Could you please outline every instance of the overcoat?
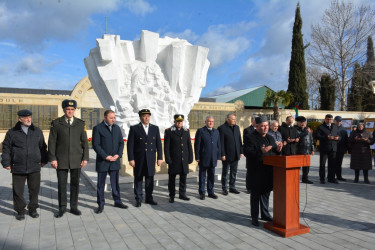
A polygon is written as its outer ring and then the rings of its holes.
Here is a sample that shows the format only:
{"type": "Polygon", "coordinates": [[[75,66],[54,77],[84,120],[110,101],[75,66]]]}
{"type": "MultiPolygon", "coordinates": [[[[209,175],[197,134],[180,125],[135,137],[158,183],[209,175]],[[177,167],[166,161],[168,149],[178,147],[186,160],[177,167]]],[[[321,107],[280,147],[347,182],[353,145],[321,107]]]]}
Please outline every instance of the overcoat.
{"type": "Polygon", "coordinates": [[[217,160],[221,160],[221,153],[220,136],[218,130],[213,127],[211,133],[205,125],[203,128],[199,128],[196,133],[195,138],[194,148],[195,154],[195,159],[199,161],[199,167],[217,167],[217,160]]]}
{"type": "Polygon", "coordinates": [[[363,130],[362,131],[356,130],[358,131],[353,131],[350,136],[351,150],[351,156],[350,167],[351,169],[360,170],[371,170],[372,168],[372,160],[371,153],[370,144],[373,143],[373,138],[371,133],[367,131],[363,130]],[[355,138],[357,136],[361,138],[369,138],[369,142],[361,141],[356,141],[355,138]]]}
{"type": "Polygon", "coordinates": [[[74,169],[81,168],[80,164],[83,161],[88,161],[89,159],[88,141],[87,138],[85,122],[78,118],[74,117],[73,123],[70,126],[65,119],[65,115],[52,121],[50,131],[48,143],[48,158],[50,162],[57,159],[58,165],[57,169],[74,169]]]}
{"type": "Polygon", "coordinates": [[[123,153],[124,147],[124,142],[120,127],[113,123],[111,131],[107,125],[103,121],[99,124],[93,128],[92,138],[92,142],[93,148],[96,153],[96,172],[105,172],[117,170],[121,169],[121,158],[123,153]],[[119,155],[119,157],[116,161],[112,162],[105,160],[109,155],[113,156],[115,155],[119,155]]]}
{"type": "Polygon", "coordinates": [[[159,127],[153,124],[149,124],[148,135],[146,133],[141,122],[130,127],[127,144],[128,160],[130,161],[135,160],[134,176],[140,177],[144,175],[143,167],[146,166],[147,170],[148,176],[152,176],[155,175],[155,171],[156,153],[158,161],[163,159],[162,152],[162,147],[159,129],[159,127]]]}
{"type": "MultiPolygon", "coordinates": [[[[283,141],[287,141],[288,138],[293,139],[299,138],[298,137],[297,129],[292,125],[290,126],[286,125],[286,123],[283,123],[281,127],[279,129],[282,136],[283,141]]],[[[282,154],[285,155],[296,155],[297,149],[297,142],[292,142],[290,143],[285,144],[282,149],[282,154]]]]}
{"type": "Polygon", "coordinates": [[[225,123],[218,127],[219,135],[220,133],[221,152],[221,156],[226,156],[226,161],[228,162],[232,162],[240,160],[240,154],[243,154],[242,140],[240,130],[238,125],[234,125],[232,131],[232,129],[226,121],[225,123]]]}
{"type": "Polygon", "coordinates": [[[181,131],[177,131],[177,128],[173,125],[172,127],[165,130],[164,137],[164,148],[165,160],[168,165],[168,174],[189,174],[189,164],[193,162],[193,152],[190,135],[190,131],[185,128],[181,128],[181,131]]]}
{"type": "Polygon", "coordinates": [[[332,151],[337,152],[337,141],[335,140],[330,140],[328,139],[328,135],[335,136],[333,137],[340,136],[338,128],[335,124],[331,124],[330,129],[329,127],[326,123],[322,123],[324,124],[318,126],[316,133],[316,138],[320,141],[319,150],[321,152],[330,152],[332,151]]]}

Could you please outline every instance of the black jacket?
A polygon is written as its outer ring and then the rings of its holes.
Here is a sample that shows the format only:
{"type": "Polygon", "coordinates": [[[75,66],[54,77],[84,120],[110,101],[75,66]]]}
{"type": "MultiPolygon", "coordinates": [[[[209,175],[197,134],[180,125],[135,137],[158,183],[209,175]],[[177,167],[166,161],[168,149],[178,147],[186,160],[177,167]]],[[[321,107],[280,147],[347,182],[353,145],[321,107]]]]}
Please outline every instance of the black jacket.
{"type": "Polygon", "coordinates": [[[27,135],[24,132],[21,127],[21,123],[19,121],[15,126],[15,127],[9,130],[8,131],[3,142],[2,164],[4,168],[11,166],[11,172],[14,174],[27,174],[35,172],[39,172],[41,169],[41,163],[47,164],[48,160],[48,156],[46,148],[47,148],[42,131],[39,128],[32,125],[29,127],[27,135]]]}
{"type": "Polygon", "coordinates": [[[238,125],[234,125],[233,130],[226,121],[225,123],[218,127],[219,135],[220,133],[221,152],[221,156],[225,156],[227,162],[232,162],[240,160],[240,154],[243,154],[243,151],[241,135],[238,125]]]}
{"type": "MultiPolygon", "coordinates": [[[[283,140],[284,141],[282,142],[287,141],[288,138],[293,139],[299,138],[298,137],[297,129],[292,125],[289,127],[284,123],[280,128],[280,132],[282,136],[283,140]]],[[[296,155],[297,151],[297,144],[296,142],[293,142],[285,144],[282,149],[282,154],[285,155],[296,155]]]]}
{"type": "Polygon", "coordinates": [[[243,132],[243,143],[245,140],[245,136],[248,134],[250,134],[255,131],[255,129],[253,125],[250,125],[250,126],[244,129],[243,132]]]}
{"type": "Polygon", "coordinates": [[[302,155],[311,155],[314,149],[313,140],[312,134],[307,132],[306,128],[303,129],[297,126],[296,125],[297,132],[300,139],[298,143],[297,144],[297,154],[302,155]]]}
{"type": "Polygon", "coordinates": [[[334,140],[330,140],[328,139],[328,135],[330,135],[334,137],[339,136],[339,133],[338,128],[335,124],[331,124],[330,129],[326,124],[326,123],[321,124],[323,125],[318,126],[316,134],[316,138],[320,141],[319,151],[322,152],[329,152],[333,151],[336,152],[337,150],[337,142],[339,141],[334,140]]]}
{"type": "Polygon", "coordinates": [[[339,127],[338,128],[338,133],[340,137],[340,138],[337,144],[337,152],[344,153],[348,150],[349,141],[349,137],[347,132],[345,128],[341,126],[339,127]]]}

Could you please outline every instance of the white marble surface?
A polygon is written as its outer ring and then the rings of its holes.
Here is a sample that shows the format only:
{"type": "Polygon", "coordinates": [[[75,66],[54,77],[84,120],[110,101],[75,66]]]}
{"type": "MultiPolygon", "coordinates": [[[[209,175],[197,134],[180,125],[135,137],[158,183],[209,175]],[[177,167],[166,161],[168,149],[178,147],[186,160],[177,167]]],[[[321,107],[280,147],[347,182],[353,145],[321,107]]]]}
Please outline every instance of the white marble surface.
{"type": "Polygon", "coordinates": [[[104,35],[102,39],[97,39],[97,47],[90,50],[90,55],[84,59],[90,81],[104,108],[113,110],[117,113],[116,123],[121,127],[124,137],[127,137],[130,126],[139,122],[138,111],[146,108],[151,110],[151,123],[158,125],[161,133],[173,124],[173,115],[177,113],[185,115],[185,126],[188,126],[187,116],[195,103],[198,102],[202,89],[206,84],[207,72],[210,64],[207,58],[208,48],[193,45],[182,39],[166,37],[160,38],[158,33],[142,30],[140,40],[135,41],[121,40],[119,35],[104,35]]]}

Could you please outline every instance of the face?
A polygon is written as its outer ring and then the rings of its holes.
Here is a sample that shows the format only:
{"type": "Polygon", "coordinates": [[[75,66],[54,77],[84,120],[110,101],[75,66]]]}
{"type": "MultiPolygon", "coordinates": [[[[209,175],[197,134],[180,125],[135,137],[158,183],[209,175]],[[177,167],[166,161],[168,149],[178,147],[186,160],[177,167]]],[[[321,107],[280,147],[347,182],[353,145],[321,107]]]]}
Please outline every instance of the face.
{"type": "Polygon", "coordinates": [[[268,122],[262,122],[264,123],[257,124],[256,127],[257,132],[261,135],[266,135],[269,129],[269,125],[268,122]]]}
{"type": "Polygon", "coordinates": [[[175,126],[177,129],[181,129],[183,126],[183,121],[174,121],[175,126]]]}
{"type": "Polygon", "coordinates": [[[306,122],[298,121],[300,122],[297,122],[298,127],[303,128],[307,127],[306,126],[306,122]]]}
{"type": "Polygon", "coordinates": [[[32,117],[30,116],[26,116],[24,117],[19,117],[19,119],[18,117],[19,123],[20,121],[23,126],[27,126],[27,127],[31,126],[32,121],[32,117]]]}
{"type": "Polygon", "coordinates": [[[325,123],[329,125],[332,124],[333,120],[333,118],[330,118],[326,117],[325,119],[325,123]]]}
{"type": "Polygon", "coordinates": [[[75,108],[73,107],[65,107],[67,108],[63,108],[65,109],[63,110],[66,117],[68,118],[72,118],[74,116],[75,108]]]}
{"type": "Polygon", "coordinates": [[[273,124],[272,122],[271,129],[274,133],[275,132],[278,130],[279,124],[277,122],[274,122],[273,124]]]}
{"type": "Polygon", "coordinates": [[[115,123],[116,117],[115,113],[111,113],[113,112],[109,113],[108,112],[107,116],[104,116],[104,121],[109,125],[113,125],[115,123]]]}
{"type": "Polygon", "coordinates": [[[335,120],[334,122],[337,126],[341,126],[342,124],[341,120],[340,122],[335,120]]]}
{"type": "Polygon", "coordinates": [[[254,118],[251,122],[251,123],[255,128],[256,124],[255,120],[254,118]]]}
{"type": "Polygon", "coordinates": [[[306,128],[308,133],[311,133],[312,131],[310,127],[308,127],[306,128]]]}
{"type": "Polygon", "coordinates": [[[227,122],[230,126],[234,126],[236,123],[236,116],[232,115],[228,118],[227,117],[227,122]]]}
{"type": "Polygon", "coordinates": [[[365,127],[361,124],[362,125],[358,125],[358,130],[363,130],[364,128],[365,127]]]}
{"type": "Polygon", "coordinates": [[[293,124],[294,122],[294,118],[293,117],[289,117],[286,121],[286,124],[289,126],[293,124]]]}
{"type": "Polygon", "coordinates": [[[208,118],[205,122],[206,126],[209,128],[213,128],[214,124],[214,120],[211,116],[211,118],[208,118]]]}
{"type": "Polygon", "coordinates": [[[148,125],[150,121],[150,117],[152,117],[148,114],[144,114],[140,116],[141,123],[147,125],[148,125]]]}

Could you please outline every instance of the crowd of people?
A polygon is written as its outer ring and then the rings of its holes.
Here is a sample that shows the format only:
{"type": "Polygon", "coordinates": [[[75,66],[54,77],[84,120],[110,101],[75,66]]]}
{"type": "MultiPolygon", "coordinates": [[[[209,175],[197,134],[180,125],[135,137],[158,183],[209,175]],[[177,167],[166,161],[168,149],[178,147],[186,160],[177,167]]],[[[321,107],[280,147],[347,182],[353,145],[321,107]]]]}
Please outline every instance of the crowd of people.
{"type": "MultiPolygon", "coordinates": [[[[150,109],[141,109],[139,113],[140,122],[130,127],[126,148],[129,164],[133,168],[134,184],[135,206],[140,208],[144,199],[146,204],[157,205],[153,197],[155,165],[162,165],[164,155],[168,168],[169,179],[168,184],[169,202],[174,204],[176,193],[176,177],[179,176],[178,198],[187,201],[191,200],[186,193],[186,181],[189,168],[195,157],[199,170],[199,182],[198,187],[199,199],[204,200],[206,196],[215,200],[219,196],[214,192],[215,170],[218,162],[222,161],[221,186],[223,195],[240,193],[235,186],[239,159],[246,155],[246,188],[250,196],[252,225],[259,226],[259,209],[262,220],[273,221],[268,209],[270,192],[273,188],[273,167],[263,164],[264,157],[270,155],[311,155],[315,153],[312,129],[306,125],[306,117],[298,116],[294,125],[294,117],[288,116],[280,127],[278,121],[268,121],[266,116],[253,117],[250,126],[244,129],[242,138],[235,113],[228,114],[225,122],[216,129],[213,115],[206,117],[204,126],[196,131],[193,146],[190,136],[190,131],[184,125],[184,114],[174,114],[174,124],[164,132],[164,151],[158,126],[150,123],[151,113],[150,109]],[[143,180],[144,180],[145,198],[143,199],[143,180]]],[[[75,215],[81,215],[78,205],[79,186],[81,170],[86,166],[89,158],[89,150],[85,122],[73,116],[78,104],[73,100],[63,100],[62,105],[64,115],[52,121],[48,142],[48,150],[41,130],[33,125],[31,110],[19,110],[17,125],[8,131],[3,142],[2,166],[12,172],[13,200],[16,219],[23,220],[27,211],[33,219],[39,216],[37,209],[41,175],[41,167],[48,163],[56,170],[58,186],[58,211],[54,217],[61,218],[67,212],[67,179],[70,172],[70,212],[75,215]],[[30,201],[27,205],[24,196],[24,188],[27,180],[30,201]]],[[[339,115],[333,119],[332,115],[327,114],[322,125],[318,126],[315,136],[319,141],[320,162],[319,169],[320,184],[325,184],[326,179],[325,166],[328,159],[328,169],[327,182],[334,183],[345,180],[342,175],[342,161],[350,145],[351,153],[350,168],[355,170],[355,182],[359,181],[360,170],[362,169],[365,183],[369,183],[368,170],[372,169],[372,161],[370,145],[374,143],[374,135],[365,130],[363,124],[359,124],[357,129],[349,135],[341,125],[342,119],[339,115]]],[[[97,188],[97,214],[102,213],[105,205],[104,190],[107,174],[110,178],[114,206],[123,209],[129,208],[121,200],[119,182],[119,173],[123,152],[125,146],[121,130],[117,124],[115,111],[106,110],[103,121],[93,128],[92,139],[92,146],[96,154],[97,188]]],[[[309,167],[302,167],[302,182],[308,184],[314,183],[308,178],[309,167]]]]}

